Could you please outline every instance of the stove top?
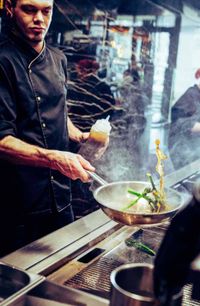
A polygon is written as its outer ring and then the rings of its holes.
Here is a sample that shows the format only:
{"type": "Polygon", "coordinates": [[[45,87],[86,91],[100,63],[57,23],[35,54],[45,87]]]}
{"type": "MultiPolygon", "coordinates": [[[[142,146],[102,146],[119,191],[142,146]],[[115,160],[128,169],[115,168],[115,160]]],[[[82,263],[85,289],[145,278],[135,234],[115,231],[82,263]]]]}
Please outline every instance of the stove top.
{"type": "MultiPolygon", "coordinates": [[[[105,250],[102,248],[98,248],[94,249],[78,259],[79,262],[87,263],[87,258],[90,262],[96,254],[97,257],[98,255],[98,259],[94,261],[85,268],[68,280],[64,281],[63,285],[74,288],[108,299],[110,298],[110,274],[112,270],[123,264],[130,263],[149,263],[153,264],[154,260],[154,256],[149,254],[144,250],[138,249],[133,246],[128,246],[126,242],[130,238],[138,241],[149,247],[156,252],[165,233],[168,224],[165,225],[151,228],[140,229],[129,236],[124,240],[117,246],[108,252],[101,256],[100,255],[102,251],[102,254],[105,250]]],[[[192,284],[188,284],[184,287],[183,294],[183,306],[200,306],[200,302],[191,299],[192,289],[192,284]]]]}

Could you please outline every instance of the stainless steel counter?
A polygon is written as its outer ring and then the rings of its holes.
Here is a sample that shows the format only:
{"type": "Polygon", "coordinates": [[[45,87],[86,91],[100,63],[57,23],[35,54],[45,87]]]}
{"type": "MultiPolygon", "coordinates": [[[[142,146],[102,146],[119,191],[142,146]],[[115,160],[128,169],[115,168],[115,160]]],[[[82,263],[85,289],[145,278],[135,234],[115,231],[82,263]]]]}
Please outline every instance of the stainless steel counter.
{"type": "Polygon", "coordinates": [[[46,280],[40,284],[30,291],[24,294],[19,294],[17,299],[15,299],[9,303],[4,304],[1,306],[65,306],[105,306],[109,306],[109,301],[105,299],[71,288],[69,288],[55,284],[47,280],[46,280]]]}
{"type": "Polygon", "coordinates": [[[73,253],[78,251],[83,252],[85,247],[92,246],[92,241],[98,239],[102,239],[102,236],[106,235],[120,227],[120,225],[112,221],[100,210],[99,210],[91,214],[46,236],[14,252],[2,258],[2,261],[21,268],[25,270],[29,270],[35,273],[49,274],[52,264],[55,268],[55,263],[63,264],[65,259],[71,256],[73,253]]]}

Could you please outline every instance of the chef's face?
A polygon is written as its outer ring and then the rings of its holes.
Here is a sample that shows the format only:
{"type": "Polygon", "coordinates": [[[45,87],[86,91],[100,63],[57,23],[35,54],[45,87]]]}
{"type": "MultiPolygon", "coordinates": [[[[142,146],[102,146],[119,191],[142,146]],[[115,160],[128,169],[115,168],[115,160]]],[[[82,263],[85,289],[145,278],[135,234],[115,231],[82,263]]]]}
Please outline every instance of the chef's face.
{"type": "Polygon", "coordinates": [[[16,4],[11,0],[11,6],[10,10],[15,22],[24,38],[38,51],[40,51],[43,45],[44,39],[47,32],[49,28],[51,22],[53,9],[53,0],[16,0],[16,4]]]}

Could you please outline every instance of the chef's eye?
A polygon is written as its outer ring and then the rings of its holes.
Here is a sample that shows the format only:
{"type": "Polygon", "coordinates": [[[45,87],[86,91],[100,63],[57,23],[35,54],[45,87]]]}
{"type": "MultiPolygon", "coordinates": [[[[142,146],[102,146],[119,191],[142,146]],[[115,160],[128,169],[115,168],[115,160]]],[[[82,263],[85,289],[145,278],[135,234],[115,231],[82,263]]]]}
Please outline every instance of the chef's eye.
{"type": "Polygon", "coordinates": [[[28,14],[32,14],[37,12],[37,9],[36,8],[32,6],[25,5],[20,8],[24,11],[24,12],[28,14]]]}
{"type": "Polygon", "coordinates": [[[43,11],[42,9],[42,13],[45,15],[49,15],[51,13],[52,9],[51,7],[47,8],[46,7],[43,11]]]}
{"type": "MultiPolygon", "coordinates": [[[[24,5],[20,8],[27,14],[37,14],[39,11],[36,7],[29,5],[24,5]]],[[[52,7],[47,7],[42,10],[41,11],[42,14],[45,15],[49,15],[51,13],[52,9],[52,7]]]]}

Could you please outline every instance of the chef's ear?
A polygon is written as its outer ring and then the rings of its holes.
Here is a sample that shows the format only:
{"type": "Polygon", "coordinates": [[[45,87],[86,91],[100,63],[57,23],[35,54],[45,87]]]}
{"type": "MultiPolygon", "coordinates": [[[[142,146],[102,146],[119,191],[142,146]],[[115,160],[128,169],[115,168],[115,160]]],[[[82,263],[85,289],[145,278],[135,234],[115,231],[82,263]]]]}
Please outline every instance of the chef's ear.
{"type": "Polygon", "coordinates": [[[5,3],[5,7],[7,16],[11,18],[13,17],[13,5],[12,0],[6,0],[5,3]]]}

